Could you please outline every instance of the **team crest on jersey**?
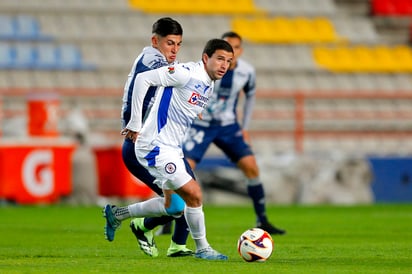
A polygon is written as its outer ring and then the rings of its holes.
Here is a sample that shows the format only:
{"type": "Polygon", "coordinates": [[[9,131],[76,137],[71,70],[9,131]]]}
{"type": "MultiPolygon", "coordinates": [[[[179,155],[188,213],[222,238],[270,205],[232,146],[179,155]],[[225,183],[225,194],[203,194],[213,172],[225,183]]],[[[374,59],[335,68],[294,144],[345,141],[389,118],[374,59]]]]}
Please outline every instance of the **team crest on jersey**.
{"type": "Polygon", "coordinates": [[[190,104],[199,106],[203,108],[205,107],[208,101],[208,97],[200,95],[199,93],[195,92],[193,92],[188,101],[190,104]]]}
{"type": "Polygon", "coordinates": [[[175,173],[176,169],[176,165],[174,163],[170,162],[171,163],[167,163],[165,166],[165,170],[168,174],[172,174],[175,173]]]}
{"type": "Polygon", "coordinates": [[[168,73],[170,74],[174,74],[175,72],[175,68],[173,66],[169,66],[168,69],[168,73]]]}

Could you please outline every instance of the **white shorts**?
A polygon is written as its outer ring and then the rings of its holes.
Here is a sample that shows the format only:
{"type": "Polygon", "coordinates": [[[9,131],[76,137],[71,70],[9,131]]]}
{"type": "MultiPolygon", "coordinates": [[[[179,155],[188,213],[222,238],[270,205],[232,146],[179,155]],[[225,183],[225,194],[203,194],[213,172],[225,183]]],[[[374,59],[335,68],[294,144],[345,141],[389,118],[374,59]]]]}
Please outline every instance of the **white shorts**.
{"type": "Polygon", "coordinates": [[[155,182],[160,188],[168,190],[174,190],[178,189],[194,178],[186,171],[186,167],[183,158],[183,153],[181,149],[174,149],[166,147],[157,147],[143,148],[135,146],[135,150],[136,156],[140,164],[148,170],[152,176],[156,178],[155,182]]]}

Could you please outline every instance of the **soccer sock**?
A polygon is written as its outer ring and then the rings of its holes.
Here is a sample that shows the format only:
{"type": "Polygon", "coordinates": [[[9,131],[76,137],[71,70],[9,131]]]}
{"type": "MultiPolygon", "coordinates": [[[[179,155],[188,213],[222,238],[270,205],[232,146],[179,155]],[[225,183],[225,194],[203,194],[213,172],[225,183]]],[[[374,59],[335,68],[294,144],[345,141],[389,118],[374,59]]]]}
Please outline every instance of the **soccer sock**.
{"type": "Polygon", "coordinates": [[[258,222],[263,223],[267,222],[267,219],[265,205],[265,196],[263,187],[262,183],[259,182],[258,184],[254,183],[257,181],[253,180],[248,180],[247,190],[249,197],[252,199],[255,212],[257,216],[258,222]]]}
{"type": "Polygon", "coordinates": [[[144,218],[144,226],[147,230],[151,230],[160,225],[163,225],[175,219],[174,218],[173,216],[161,216],[159,217],[150,217],[144,218]]]}
{"type": "Polygon", "coordinates": [[[185,218],[183,214],[181,217],[175,219],[175,225],[174,232],[172,238],[173,242],[174,242],[179,245],[186,245],[186,243],[189,232],[188,226],[185,218]]]}
{"type": "Polygon", "coordinates": [[[116,218],[121,221],[126,220],[124,219],[130,218],[130,214],[129,210],[127,206],[123,207],[118,207],[115,213],[114,213],[116,218]]]}
{"type": "Polygon", "coordinates": [[[128,207],[130,214],[131,217],[154,217],[158,216],[167,215],[167,213],[164,204],[164,198],[162,197],[157,197],[148,200],[130,205],[128,207]]]}
{"type": "Polygon", "coordinates": [[[208,247],[210,245],[209,244],[206,238],[206,233],[204,213],[202,209],[202,206],[198,207],[195,208],[186,206],[185,209],[184,215],[186,219],[188,227],[189,227],[191,235],[195,242],[197,251],[208,247]]]}

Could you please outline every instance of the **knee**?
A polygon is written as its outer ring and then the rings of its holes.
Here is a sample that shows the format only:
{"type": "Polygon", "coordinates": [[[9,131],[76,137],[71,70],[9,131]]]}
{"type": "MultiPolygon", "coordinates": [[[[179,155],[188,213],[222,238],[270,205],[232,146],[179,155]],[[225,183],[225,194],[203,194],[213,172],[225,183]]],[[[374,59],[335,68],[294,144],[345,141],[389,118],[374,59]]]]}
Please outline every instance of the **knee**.
{"type": "Polygon", "coordinates": [[[166,208],[166,211],[168,215],[178,215],[182,214],[184,210],[185,204],[184,200],[183,200],[178,194],[174,193],[172,194],[171,194],[169,207],[166,208]]]}

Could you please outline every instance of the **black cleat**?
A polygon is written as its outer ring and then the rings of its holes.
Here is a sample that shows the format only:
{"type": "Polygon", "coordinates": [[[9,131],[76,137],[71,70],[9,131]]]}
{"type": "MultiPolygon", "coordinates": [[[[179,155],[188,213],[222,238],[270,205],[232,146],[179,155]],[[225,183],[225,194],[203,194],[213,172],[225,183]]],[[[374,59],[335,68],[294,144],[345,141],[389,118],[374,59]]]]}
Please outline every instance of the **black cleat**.
{"type": "Polygon", "coordinates": [[[257,227],[266,231],[270,234],[273,235],[282,235],[286,234],[286,231],[282,229],[280,229],[274,226],[268,222],[263,222],[265,223],[259,223],[258,222],[257,227]]]}

